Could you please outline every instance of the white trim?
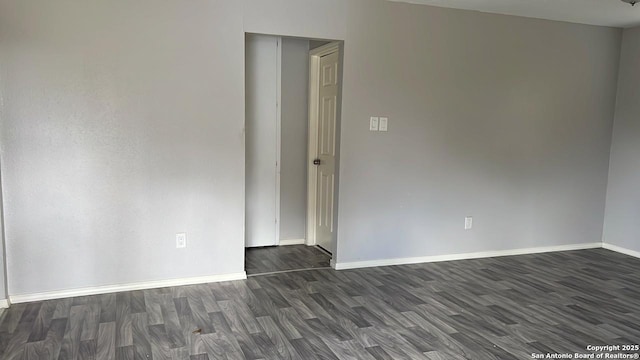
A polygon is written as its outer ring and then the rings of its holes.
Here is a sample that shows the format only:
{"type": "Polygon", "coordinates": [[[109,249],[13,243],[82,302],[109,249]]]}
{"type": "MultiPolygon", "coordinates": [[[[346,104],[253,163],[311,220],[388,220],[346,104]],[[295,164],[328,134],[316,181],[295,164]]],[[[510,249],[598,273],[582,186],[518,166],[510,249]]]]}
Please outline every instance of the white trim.
{"type": "Polygon", "coordinates": [[[640,252],[628,249],[615,245],[607,243],[603,243],[602,247],[609,250],[627,255],[638,258],[640,258],[640,252]]]}
{"type": "Polygon", "coordinates": [[[280,235],[280,212],[281,202],[280,195],[281,191],[280,187],[281,181],[281,121],[282,123],[281,114],[281,105],[282,97],[281,93],[282,61],[282,38],[277,36],[276,41],[276,160],[275,199],[275,237],[276,245],[280,245],[279,241],[280,235]]]}
{"type": "Polygon", "coordinates": [[[126,291],[139,290],[198,284],[247,279],[246,272],[244,272],[227,274],[186,278],[143,282],[82,288],[77,289],[61,290],[47,292],[16,295],[10,295],[9,299],[12,304],[63,298],[92,295],[102,294],[126,291]]]}
{"type": "Polygon", "coordinates": [[[340,51],[340,42],[332,42],[309,51],[309,113],[308,146],[307,207],[306,235],[306,244],[310,246],[316,245],[316,200],[317,184],[317,166],[313,165],[313,160],[317,158],[318,126],[318,92],[320,72],[320,57],[340,51]]]}
{"type": "Polygon", "coordinates": [[[299,245],[304,244],[305,244],[306,239],[288,239],[284,240],[280,240],[279,242],[279,246],[299,245]]]}
{"type": "Polygon", "coordinates": [[[9,308],[10,304],[9,300],[7,299],[0,299],[0,309],[4,309],[9,308]]]}
{"type": "Polygon", "coordinates": [[[307,189],[307,210],[306,233],[306,243],[310,246],[315,245],[316,242],[315,229],[317,180],[317,167],[312,164],[317,155],[317,135],[318,93],[317,84],[319,80],[319,58],[310,54],[309,73],[309,87],[308,146],[307,180],[308,184],[307,189]]]}
{"type": "Polygon", "coordinates": [[[597,248],[602,248],[602,243],[596,243],[575,244],[545,247],[530,248],[481,252],[456,254],[416,257],[405,258],[385,259],[354,262],[339,262],[335,264],[335,269],[339,270],[383,266],[423,263],[448,261],[470,259],[507,256],[564,251],[579,250],[597,248]]]}

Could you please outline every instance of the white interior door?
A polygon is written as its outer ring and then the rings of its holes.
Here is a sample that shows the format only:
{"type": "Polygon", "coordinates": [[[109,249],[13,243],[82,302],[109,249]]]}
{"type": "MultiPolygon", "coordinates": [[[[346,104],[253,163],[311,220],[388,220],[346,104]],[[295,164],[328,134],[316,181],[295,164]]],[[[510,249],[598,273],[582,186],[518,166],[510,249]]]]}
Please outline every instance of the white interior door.
{"type": "Polygon", "coordinates": [[[263,35],[246,35],[246,84],[245,135],[246,152],[245,233],[245,247],[277,246],[279,205],[278,159],[279,131],[278,99],[279,69],[279,37],[263,35]]]}
{"type": "Polygon", "coordinates": [[[314,162],[317,166],[316,211],[315,231],[316,237],[316,244],[331,252],[334,232],[334,202],[336,150],[336,120],[338,85],[338,68],[339,54],[337,51],[320,58],[318,89],[318,110],[317,157],[314,162]]]}

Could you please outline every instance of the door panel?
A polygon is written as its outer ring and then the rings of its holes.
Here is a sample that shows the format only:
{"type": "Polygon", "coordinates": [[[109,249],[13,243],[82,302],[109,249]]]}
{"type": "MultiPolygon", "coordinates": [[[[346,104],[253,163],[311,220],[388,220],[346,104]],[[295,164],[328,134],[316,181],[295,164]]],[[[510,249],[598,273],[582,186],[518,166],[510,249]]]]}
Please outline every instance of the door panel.
{"type": "Polygon", "coordinates": [[[338,88],[338,51],[320,58],[320,85],[318,93],[319,98],[318,145],[317,154],[320,161],[317,172],[316,221],[316,243],[328,251],[333,251],[332,245],[334,234],[334,200],[336,141],[336,107],[338,88]]]}
{"type": "Polygon", "coordinates": [[[335,156],[335,132],[336,100],[336,96],[331,97],[323,97],[322,99],[320,119],[321,140],[320,145],[321,145],[319,154],[327,156],[335,156]]]}

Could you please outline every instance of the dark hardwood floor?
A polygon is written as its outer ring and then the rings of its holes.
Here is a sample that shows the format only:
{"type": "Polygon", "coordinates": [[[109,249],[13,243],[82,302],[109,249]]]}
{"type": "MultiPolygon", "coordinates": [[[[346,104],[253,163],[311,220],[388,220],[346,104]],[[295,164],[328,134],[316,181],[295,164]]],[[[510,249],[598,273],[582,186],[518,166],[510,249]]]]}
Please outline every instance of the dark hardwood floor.
{"type": "Polygon", "coordinates": [[[247,248],[245,251],[245,268],[248,275],[260,274],[281,271],[305,269],[329,267],[331,257],[324,251],[315,246],[297,245],[280,246],[253,248],[247,248]]]}
{"type": "Polygon", "coordinates": [[[531,353],[584,352],[588,344],[638,344],[640,340],[640,260],[601,249],[592,250],[339,271],[324,269],[256,276],[240,281],[127,292],[12,305],[0,325],[0,358],[6,359],[409,359],[531,359],[531,353]]]}

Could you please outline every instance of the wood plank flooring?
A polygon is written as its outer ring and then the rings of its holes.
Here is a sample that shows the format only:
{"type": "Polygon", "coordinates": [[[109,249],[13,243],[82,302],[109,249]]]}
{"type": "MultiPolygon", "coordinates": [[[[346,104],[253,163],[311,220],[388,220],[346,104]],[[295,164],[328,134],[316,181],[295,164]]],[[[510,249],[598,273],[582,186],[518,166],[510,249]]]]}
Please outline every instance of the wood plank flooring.
{"type": "Polygon", "coordinates": [[[270,247],[248,248],[245,251],[245,268],[248,275],[260,274],[281,271],[329,267],[331,258],[326,252],[314,246],[298,245],[293,245],[289,246],[276,246],[270,247]]]}
{"type": "Polygon", "coordinates": [[[588,344],[640,343],[640,260],[602,249],[340,271],[322,269],[257,276],[240,281],[127,292],[12,305],[0,324],[0,359],[185,359],[196,360],[219,359],[530,359],[533,352],[582,352],[588,344]]]}

